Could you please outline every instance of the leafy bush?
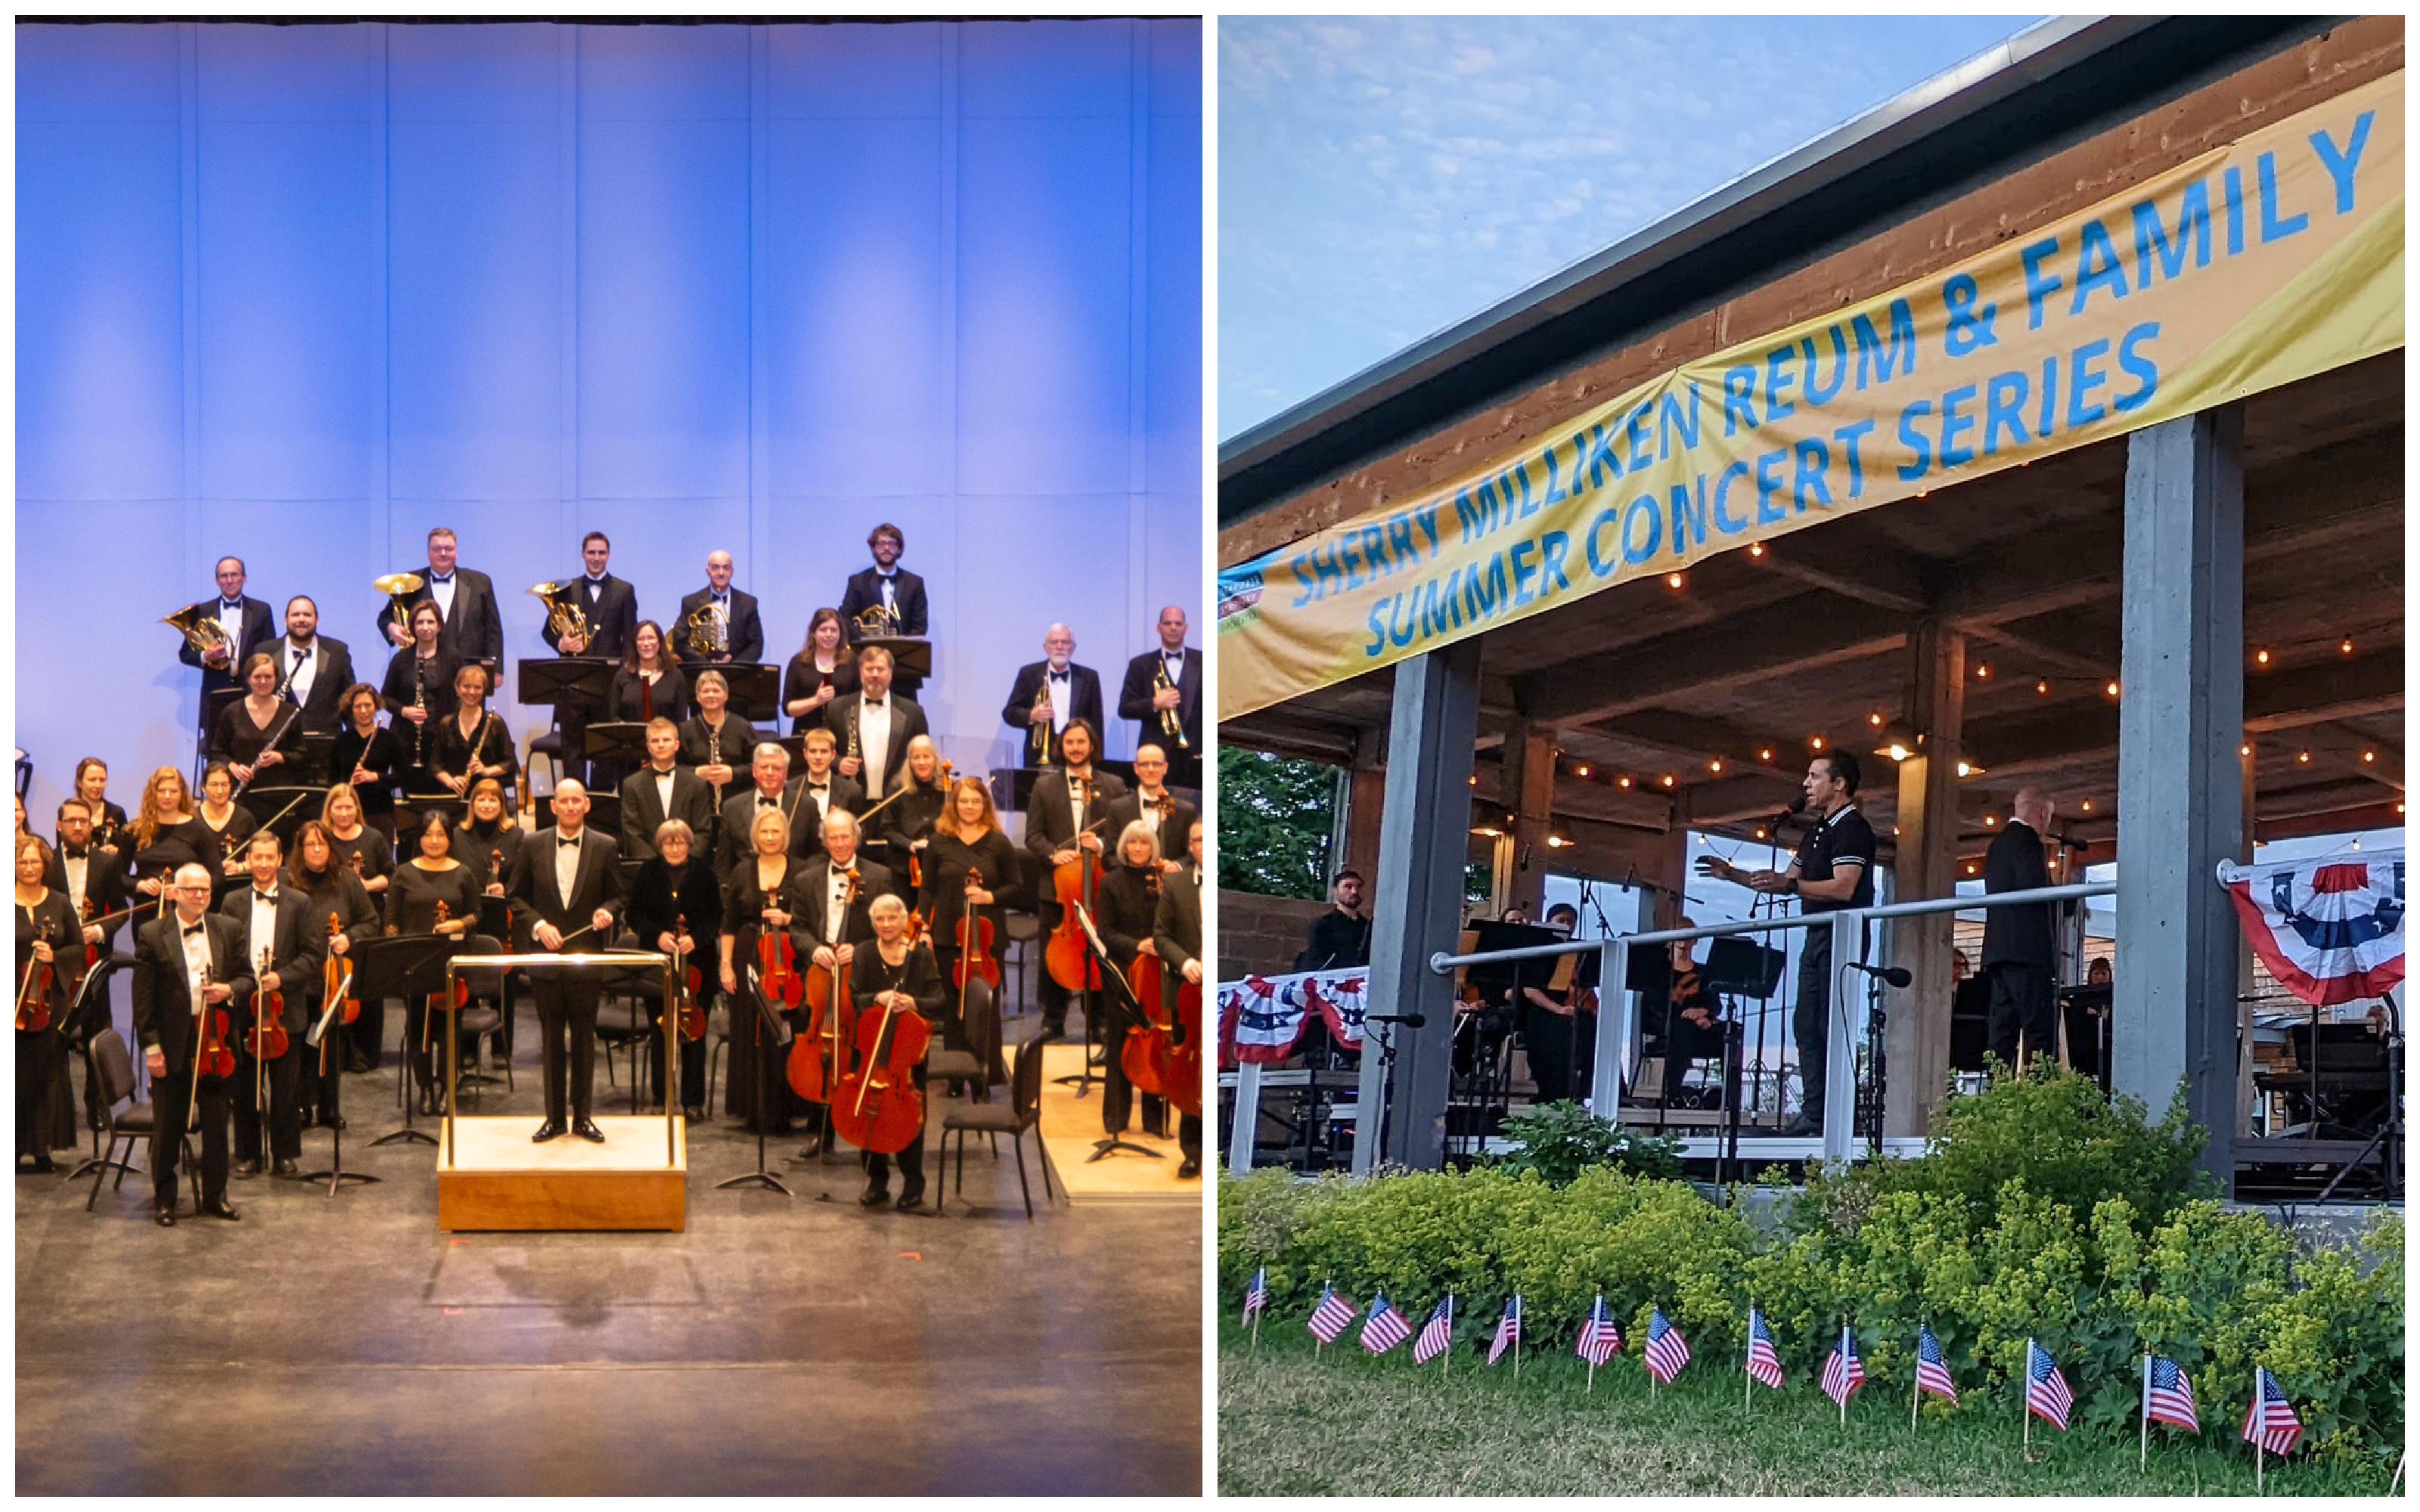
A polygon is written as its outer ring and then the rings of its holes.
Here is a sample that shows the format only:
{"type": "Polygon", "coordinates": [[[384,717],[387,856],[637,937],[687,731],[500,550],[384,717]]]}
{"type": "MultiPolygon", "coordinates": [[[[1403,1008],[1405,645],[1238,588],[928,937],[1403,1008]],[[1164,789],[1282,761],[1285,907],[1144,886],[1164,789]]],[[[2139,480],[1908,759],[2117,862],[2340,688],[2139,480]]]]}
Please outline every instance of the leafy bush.
{"type": "Polygon", "coordinates": [[[1682,1176],[1681,1143],[1600,1119],[1575,1102],[1563,1101],[1510,1110],[1504,1120],[1504,1136],[1514,1148],[1493,1164],[1511,1172],[1536,1171],[1550,1186],[1567,1186],[1589,1167],[1606,1166],[1651,1178],[1677,1180],[1682,1176]]]}

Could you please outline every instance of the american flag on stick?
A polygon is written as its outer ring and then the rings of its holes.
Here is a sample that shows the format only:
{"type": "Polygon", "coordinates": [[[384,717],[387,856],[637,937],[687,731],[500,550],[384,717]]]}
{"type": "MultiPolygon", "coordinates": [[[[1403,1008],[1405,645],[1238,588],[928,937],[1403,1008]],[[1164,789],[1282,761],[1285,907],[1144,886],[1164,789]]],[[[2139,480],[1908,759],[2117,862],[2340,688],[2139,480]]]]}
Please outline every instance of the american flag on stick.
{"type": "Polygon", "coordinates": [[[1689,1348],[1681,1331],[1668,1320],[1657,1306],[1652,1313],[1645,1353],[1645,1366],[1659,1382],[1668,1385],[1690,1359],[1689,1348]]]}
{"type": "Polygon", "coordinates": [[[1784,1381],[1783,1372],[1774,1342],[1761,1312],[1752,1304],[1749,1320],[1745,1372],[1752,1381],[1762,1383],[1775,1390],[1782,1389],[1784,1381]]]}
{"type": "Polygon", "coordinates": [[[1821,1376],[1821,1388],[1840,1407],[1843,1425],[1848,1400],[1864,1382],[1866,1378],[1850,1326],[1844,1320],[1838,1342],[1827,1357],[1821,1376]]]}
{"type": "Polygon", "coordinates": [[[1590,1315],[1579,1333],[1575,1352],[1593,1367],[1603,1365],[1622,1348],[1621,1337],[1603,1295],[1598,1293],[1590,1315]]]}
{"type": "Polygon", "coordinates": [[[1322,1346],[1334,1342],[1352,1322],[1357,1314],[1357,1309],[1334,1290],[1332,1283],[1323,1283],[1323,1294],[1309,1319],[1308,1326],[1322,1346]]]}
{"type": "Polygon", "coordinates": [[[2072,1396],[2063,1375],[2048,1353],[2028,1338],[2025,1396],[2024,1400],[2028,1428],[2032,1417],[2039,1416],[2064,1431],[2068,1428],[2068,1415],[2072,1404],[2072,1396]]]}
{"type": "Polygon", "coordinates": [[[1245,1323],[1252,1323],[1267,1304],[1268,1293],[1264,1266],[1257,1269],[1249,1286],[1243,1305],[1242,1319],[1245,1323]]]}
{"type": "Polygon", "coordinates": [[[1915,1386],[1918,1393],[1929,1392],[1943,1397],[1954,1406],[1958,1401],[1958,1394],[1939,1342],[1931,1333],[1928,1325],[1920,1325],[1915,1386]]]}
{"type": "Polygon", "coordinates": [[[1382,1354],[1402,1344],[1413,1335],[1408,1323],[1380,1292],[1374,1296],[1360,1334],[1361,1346],[1372,1354],[1382,1354]]]}
{"type": "Polygon", "coordinates": [[[2200,1431],[2192,1387],[2186,1372],[2174,1360],[2150,1355],[2144,1400],[2144,1416],[2147,1423],[2165,1423],[2196,1434],[2200,1431]]]}
{"type": "Polygon", "coordinates": [[[2242,1441],[2253,1443],[2268,1454],[2285,1456],[2292,1451],[2302,1435],[2302,1425],[2274,1377],[2263,1365],[2256,1368],[2256,1390],[2242,1432],[2242,1441]]]}
{"type": "Polygon", "coordinates": [[[1508,1299],[1489,1350],[1487,1363],[1492,1365],[1510,1349],[1515,1350],[1515,1370],[1518,1365],[1517,1348],[1522,1330],[1521,1298],[1517,1292],[1508,1299]]]}
{"type": "Polygon", "coordinates": [[[1432,1312],[1414,1345],[1413,1359],[1416,1364],[1422,1364],[1449,1350],[1453,1318],[1451,1294],[1448,1294],[1432,1312]]]}

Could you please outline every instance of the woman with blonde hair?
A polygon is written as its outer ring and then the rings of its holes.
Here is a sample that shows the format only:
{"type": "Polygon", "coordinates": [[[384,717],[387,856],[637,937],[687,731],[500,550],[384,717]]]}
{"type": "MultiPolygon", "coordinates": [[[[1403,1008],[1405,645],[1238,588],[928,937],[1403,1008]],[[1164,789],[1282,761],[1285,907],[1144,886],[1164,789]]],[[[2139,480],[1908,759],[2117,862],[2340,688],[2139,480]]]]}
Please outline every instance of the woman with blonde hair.
{"type": "MultiPolygon", "coordinates": [[[[719,939],[720,979],[723,991],[732,996],[726,1112],[744,1120],[749,1132],[776,1136],[792,1133],[788,1103],[793,1095],[771,1060],[773,1052],[753,1002],[740,988],[749,968],[757,964],[756,943],[767,932],[787,933],[800,907],[798,887],[804,870],[789,855],[790,825],[776,808],[758,812],[750,828],[751,855],[734,867],[722,891],[719,939]]],[[[807,963],[799,959],[796,966],[802,974],[807,963]]]]}

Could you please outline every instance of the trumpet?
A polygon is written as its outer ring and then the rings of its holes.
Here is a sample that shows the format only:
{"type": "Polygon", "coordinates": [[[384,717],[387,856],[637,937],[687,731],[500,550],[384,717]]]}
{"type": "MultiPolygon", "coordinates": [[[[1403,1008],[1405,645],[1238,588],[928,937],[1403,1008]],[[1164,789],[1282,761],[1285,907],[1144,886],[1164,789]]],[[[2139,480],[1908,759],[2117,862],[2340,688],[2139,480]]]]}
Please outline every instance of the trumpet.
{"type": "Polygon", "coordinates": [[[195,652],[207,655],[211,650],[227,646],[228,638],[223,625],[208,611],[214,607],[212,601],[198,601],[162,618],[161,623],[168,624],[179,629],[188,643],[195,652]]]}
{"type": "Polygon", "coordinates": [[[886,605],[877,603],[867,608],[860,612],[853,623],[857,638],[879,639],[894,637],[898,631],[898,616],[886,605]]]}
{"type": "Polygon", "coordinates": [[[558,642],[566,637],[576,637],[585,642],[591,635],[583,613],[579,605],[555,597],[573,586],[560,581],[544,581],[524,590],[528,594],[539,597],[548,604],[548,633],[550,640],[558,642]]]}
{"type": "Polygon", "coordinates": [[[1032,724],[1030,741],[1037,765],[1047,764],[1049,761],[1053,729],[1053,714],[1050,697],[1050,684],[1046,663],[1046,671],[1033,703],[1033,711],[1046,717],[1032,724]]]}
{"type": "MultiPolygon", "coordinates": [[[[1182,729],[1182,719],[1176,707],[1168,707],[1158,711],[1163,734],[1172,738],[1179,750],[1189,750],[1189,744],[1182,729]]],[[[1155,692],[1174,687],[1168,678],[1165,661],[1156,657],[1155,692]]]]}
{"type": "Polygon", "coordinates": [[[722,655],[729,650],[728,622],[719,607],[709,602],[691,611],[686,623],[686,640],[692,656],[705,656],[722,655]]]}
{"type": "Polygon", "coordinates": [[[419,592],[426,582],[421,575],[407,572],[390,574],[374,579],[373,589],[388,595],[395,624],[406,631],[408,644],[411,612],[410,596],[419,592]]]}

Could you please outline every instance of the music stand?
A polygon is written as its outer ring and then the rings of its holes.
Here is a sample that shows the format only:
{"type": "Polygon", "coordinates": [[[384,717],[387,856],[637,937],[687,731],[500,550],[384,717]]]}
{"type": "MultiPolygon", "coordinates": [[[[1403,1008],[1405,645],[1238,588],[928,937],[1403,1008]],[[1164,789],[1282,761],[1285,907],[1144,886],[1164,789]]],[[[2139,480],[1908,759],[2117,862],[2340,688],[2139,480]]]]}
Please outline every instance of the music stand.
{"type": "Polygon", "coordinates": [[[855,639],[849,648],[854,653],[872,647],[880,647],[890,652],[892,658],[894,679],[905,676],[923,681],[932,678],[932,651],[930,639],[906,636],[877,636],[855,639]]]}
{"type": "Polygon", "coordinates": [[[781,716],[779,691],[782,669],[769,664],[701,662],[682,665],[693,689],[690,702],[695,710],[694,685],[697,673],[710,670],[724,676],[728,692],[727,712],[755,724],[778,721],[781,716]]]}
{"type": "MultiPolygon", "coordinates": [[[[770,1056],[765,1045],[765,1027],[771,1026],[774,1051],[785,1046],[792,1037],[789,1026],[763,995],[753,964],[742,965],[742,994],[757,1010],[751,1030],[758,1036],[757,1060],[756,1144],[756,1169],[715,1183],[714,1190],[758,1184],[794,1199],[795,1194],[766,1167],[766,1148],[771,1089],[768,1083],[770,1056]]],[[[666,1069],[666,1094],[669,1102],[678,1068],[669,1064],[666,1069]]],[[[828,1147],[832,1137],[828,1125],[825,1138],[828,1147]]],[[[829,1193],[819,1194],[819,1200],[830,1200],[829,1193]]]]}
{"type": "MultiPolygon", "coordinates": [[[[1101,965],[1100,974],[1105,981],[1116,980],[1118,994],[1125,1003],[1133,1007],[1136,1023],[1148,1023],[1148,1018],[1123,975],[1109,965],[1109,953],[1096,930],[1090,915],[1081,903],[1072,903],[1080,926],[1101,965]]],[[[1086,1159],[1086,1164],[1094,1163],[1118,1150],[1133,1151],[1156,1159],[1166,1158],[1163,1151],[1125,1141],[1115,1134],[1109,1134],[1094,1143],[1094,1153],[1086,1159]]],[[[1088,1033],[1087,1061],[1094,1016],[1093,1009],[1094,995],[1088,993],[1086,996],[1088,1033]]]]}
{"type": "MultiPolygon", "coordinates": [[[[371,1185],[383,1180],[373,1175],[345,1170],[342,1162],[342,1128],[332,1125],[332,1165],[330,1170],[308,1172],[301,1179],[307,1182],[327,1181],[329,1197],[334,1198],[344,1180],[371,1185]]],[[[322,1004],[312,1027],[303,1037],[300,1052],[323,1054],[327,1033],[334,1025],[338,1010],[335,1004],[322,1004]]],[[[343,1075],[343,1068],[340,1064],[321,1074],[343,1075]]],[[[358,976],[359,964],[356,959],[353,974],[358,976]]]]}
{"type": "Polygon", "coordinates": [[[547,703],[560,710],[564,705],[602,709],[608,704],[613,674],[618,663],[607,658],[584,657],[565,657],[541,659],[522,659],[519,664],[518,702],[524,705],[547,703]]]}
{"type": "MultiPolygon", "coordinates": [[[[461,950],[464,942],[456,937],[431,934],[378,937],[355,942],[357,996],[371,997],[426,995],[444,990],[445,960],[461,950]]],[[[411,1103],[408,1093],[403,1100],[405,1127],[371,1141],[372,1148],[398,1142],[438,1145],[438,1140],[413,1127],[411,1103]]],[[[408,1045],[398,1065],[398,1082],[409,1083],[411,1070],[408,1045]]]]}

